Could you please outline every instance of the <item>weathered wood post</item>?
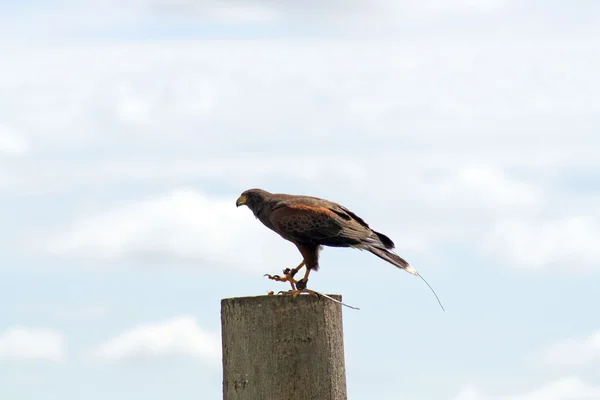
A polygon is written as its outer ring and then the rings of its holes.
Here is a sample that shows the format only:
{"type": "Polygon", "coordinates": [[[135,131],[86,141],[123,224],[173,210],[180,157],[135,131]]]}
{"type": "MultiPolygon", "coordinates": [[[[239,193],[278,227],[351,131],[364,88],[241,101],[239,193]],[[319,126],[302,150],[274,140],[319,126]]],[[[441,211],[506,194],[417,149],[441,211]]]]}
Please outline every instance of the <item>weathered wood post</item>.
{"type": "MultiPolygon", "coordinates": [[[[293,298],[283,295],[264,296],[222,299],[221,306],[223,373],[223,400],[347,400],[343,338],[342,313],[341,305],[325,298],[303,295],[293,298]]],[[[341,300],[341,295],[329,295],[337,300],[341,300]]]]}

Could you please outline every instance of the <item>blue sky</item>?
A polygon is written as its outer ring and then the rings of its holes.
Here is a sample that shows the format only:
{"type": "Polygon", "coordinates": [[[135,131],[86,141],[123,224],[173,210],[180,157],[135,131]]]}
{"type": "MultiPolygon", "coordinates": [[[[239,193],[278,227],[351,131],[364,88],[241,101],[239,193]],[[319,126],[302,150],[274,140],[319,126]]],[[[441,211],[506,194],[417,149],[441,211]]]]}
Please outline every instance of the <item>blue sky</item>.
{"type": "Polygon", "coordinates": [[[246,188],[261,187],[271,191],[315,195],[343,203],[396,242],[398,253],[411,262],[435,288],[447,311],[442,312],[425,283],[368,254],[348,249],[326,249],[310,285],[318,291],[340,294],[360,311],[344,309],[346,368],[351,399],[546,400],[587,400],[600,398],[600,325],[595,317],[600,279],[600,77],[600,6],[591,0],[574,3],[500,0],[304,2],[176,2],[134,0],[117,2],[0,2],[0,336],[0,398],[20,399],[213,399],[221,396],[219,299],[261,294],[284,287],[263,277],[300,262],[297,250],[261,225],[246,208],[235,208],[235,199],[246,188]]]}

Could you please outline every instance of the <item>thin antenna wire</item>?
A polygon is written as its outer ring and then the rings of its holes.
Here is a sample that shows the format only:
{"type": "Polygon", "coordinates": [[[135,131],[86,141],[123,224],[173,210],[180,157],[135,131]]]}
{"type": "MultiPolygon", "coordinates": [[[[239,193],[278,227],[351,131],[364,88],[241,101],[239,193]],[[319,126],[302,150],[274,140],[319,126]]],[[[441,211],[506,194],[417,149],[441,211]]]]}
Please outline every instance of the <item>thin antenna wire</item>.
{"type": "Polygon", "coordinates": [[[430,285],[422,276],[420,273],[417,273],[420,278],[424,281],[431,290],[435,296],[437,300],[443,311],[445,311],[445,310],[442,304],[434,290],[430,285]]]}

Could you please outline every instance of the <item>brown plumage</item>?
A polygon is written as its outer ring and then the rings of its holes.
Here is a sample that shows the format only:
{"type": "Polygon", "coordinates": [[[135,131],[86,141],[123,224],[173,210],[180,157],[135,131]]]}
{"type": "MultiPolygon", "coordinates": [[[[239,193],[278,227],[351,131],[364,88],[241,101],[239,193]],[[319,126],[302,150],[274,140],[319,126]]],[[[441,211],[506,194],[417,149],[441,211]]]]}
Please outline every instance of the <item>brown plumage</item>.
{"type": "Polygon", "coordinates": [[[351,247],[368,251],[382,259],[414,275],[418,275],[417,271],[405,260],[391,251],[395,246],[392,240],[385,235],[370,228],[364,220],[340,204],[316,197],[285,194],[273,194],[261,189],[250,189],[243,192],[236,202],[236,206],[246,205],[262,223],[285,239],[295,244],[303,257],[304,262],[293,271],[292,275],[305,264],[307,268],[307,273],[303,282],[305,287],[310,270],[319,270],[319,252],[323,246],[340,247],[351,247]]]}

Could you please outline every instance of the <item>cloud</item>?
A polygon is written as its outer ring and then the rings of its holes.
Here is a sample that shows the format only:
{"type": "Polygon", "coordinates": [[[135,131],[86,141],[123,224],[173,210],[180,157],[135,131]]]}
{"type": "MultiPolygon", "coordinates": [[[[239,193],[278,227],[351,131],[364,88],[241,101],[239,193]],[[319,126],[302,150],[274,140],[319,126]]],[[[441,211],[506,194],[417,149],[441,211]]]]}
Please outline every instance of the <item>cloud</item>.
{"type": "Polygon", "coordinates": [[[550,2],[541,8],[535,1],[518,2],[511,0],[425,0],[417,2],[406,0],[375,0],[367,2],[355,0],[307,1],[301,3],[290,1],[254,0],[242,2],[234,0],[219,1],[167,0],[89,1],[63,1],[50,8],[38,8],[23,12],[21,7],[8,8],[0,22],[0,33],[11,33],[20,41],[46,42],[58,39],[79,40],[83,37],[108,38],[137,36],[144,38],[167,32],[167,36],[219,36],[232,37],[298,35],[381,37],[423,38],[461,36],[482,37],[486,35],[528,36],[558,34],[560,38],[569,37],[589,38],[599,34],[592,17],[597,7],[591,1],[580,7],[565,6],[559,2],[550,2]]]}
{"type": "MultiPolygon", "coordinates": [[[[241,2],[234,0],[217,1],[213,0],[204,1],[182,0],[173,1],[157,0],[130,0],[118,2],[105,2],[101,7],[99,2],[88,1],[87,6],[95,6],[95,10],[107,14],[129,14],[135,12],[141,13],[147,17],[161,13],[171,16],[177,16],[225,22],[275,22],[283,20],[316,20],[337,21],[341,17],[350,15],[357,17],[362,14],[364,22],[366,16],[384,18],[388,12],[399,18],[406,13],[422,16],[433,16],[455,12],[476,11],[491,11],[499,9],[512,2],[508,0],[424,0],[418,4],[407,0],[396,1],[386,0],[376,0],[369,2],[354,0],[342,1],[338,0],[318,1],[311,0],[299,3],[292,1],[252,0],[241,2]]],[[[72,3],[71,9],[78,9],[77,3],[72,3]]]]}
{"type": "MultiPolygon", "coordinates": [[[[307,1],[300,3],[291,1],[253,0],[242,2],[234,0],[219,1],[211,0],[206,1],[180,0],[175,1],[157,0],[131,0],[118,2],[120,14],[129,14],[137,12],[148,17],[164,15],[179,17],[185,20],[196,19],[220,22],[257,23],[276,23],[286,21],[328,22],[343,27],[351,21],[364,27],[377,21],[389,25],[394,21],[410,22],[410,18],[436,18],[460,15],[485,14],[498,12],[510,7],[514,2],[510,0],[425,0],[418,2],[406,0],[375,0],[367,2],[356,0],[307,1]]],[[[115,13],[114,7],[104,5],[104,13],[115,13]]]]}
{"type": "Polygon", "coordinates": [[[52,330],[27,328],[19,326],[15,326],[7,330],[0,334],[0,359],[12,361],[38,361],[61,362],[65,360],[66,356],[66,341],[62,334],[52,330]]]}
{"type": "Polygon", "coordinates": [[[295,39],[287,41],[264,40],[184,41],[81,45],[66,45],[17,51],[3,64],[8,73],[0,77],[0,87],[12,101],[0,110],[0,118],[24,131],[39,148],[83,151],[93,163],[95,155],[135,149],[137,154],[154,153],[190,158],[242,150],[246,153],[293,149],[317,151],[367,153],[403,148],[402,156],[422,146],[430,154],[462,155],[487,161],[487,157],[503,152],[525,163],[551,150],[561,154],[590,149],[581,143],[593,137],[597,123],[599,79],[582,78],[600,67],[600,58],[594,55],[595,43],[582,44],[497,41],[484,45],[475,41],[431,42],[407,41],[393,44],[376,41],[349,42],[329,40],[316,41],[295,39]],[[44,71],[34,69],[35,59],[47,59],[44,71]],[[522,60],[517,68],[510,60],[515,58],[522,60]],[[562,140],[568,127],[570,141],[562,140]]]}
{"type": "Polygon", "coordinates": [[[220,337],[216,334],[207,331],[201,328],[193,316],[179,316],[163,321],[144,324],[126,331],[114,338],[88,351],[86,355],[99,361],[115,362],[156,357],[190,357],[204,360],[210,362],[220,361],[221,353],[220,337]]]}
{"type": "MultiPolygon", "coordinates": [[[[83,259],[158,258],[198,263],[206,258],[241,264],[241,259],[223,250],[248,243],[243,254],[252,254],[251,263],[264,262],[268,232],[256,222],[232,220],[256,236],[251,239],[235,227],[228,238],[207,238],[197,210],[205,201],[175,188],[195,187],[204,192],[215,187],[232,192],[252,186],[319,195],[343,202],[395,237],[399,245],[434,252],[436,244],[460,241],[477,250],[484,239],[490,240],[488,255],[519,264],[526,256],[510,236],[512,227],[535,243],[537,231],[527,231],[545,222],[551,196],[561,203],[565,215],[551,215],[558,220],[569,218],[578,200],[577,190],[565,188],[556,171],[568,178],[582,171],[600,171],[600,162],[593,149],[596,138],[600,81],[593,72],[600,68],[594,41],[561,42],[496,40],[485,44],[472,39],[433,41],[398,41],[275,40],[171,41],[77,44],[18,50],[4,64],[8,74],[0,76],[0,88],[12,100],[0,112],[7,125],[18,126],[36,148],[36,160],[22,162],[11,176],[1,177],[3,192],[68,195],[73,201],[91,190],[109,194],[131,189],[131,203],[117,202],[78,216],[46,245],[55,254],[83,259]],[[148,198],[137,199],[136,190],[158,193],[148,198]],[[37,59],[46,59],[44,71],[33,68],[37,59]],[[504,226],[514,220],[518,226],[504,226]]],[[[543,269],[553,259],[554,253],[544,253],[536,263],[543,269]]],[[[285,243],[272,246],[286,252],[285,243]]],[[[298,257],[292,246],[289,257],[298,257]]]]}
{"type": "Polygon", "coordinates": [[[208,1],[200,2],[188,0],[173,1],[155,0],[149,1],[140,1],[130,2],[132,7],[136,7],[149,10],[154,13],[166,13],[169,15],[186,15],[192,17],[207,19],[228,23],[263,23],[276,22],[282,20],[286,15],[278,4],[269,4],[265,2],[255,1],[248,1],[243,3],[235,1],[208,1]]]}
{"type": "Polygon", "coordinates": [[[430,198],[435,198],[445,203],[450,202],[464,203],[471,207],[498,209],[527,208],[535,206],[539,203],[541,195],[535,186],[512,179],[499,169],[488,165],[468,165],[458,169],[455,173],[441,182],[434,184],[430,187],[431,192],[430,198]]]}
{"type": "Polygon", "coordinates": [[[148,124],[151,120],[151,108],[146,99],[132,91],[132,89],[124,85],[118,88],[117,96],[117,114],[120,119],[127,123],[140,124],[148,124]]]}
{"type": "Polygon", "coordinates": [[[577,270],[584,271],[598,266],[600,262],[600,249],[597,245],[600,241],[600,224],[597,218],[592,216],[571,216],[549,219],[536,220],[520,219],[509,219],[497,222],[488,237],[484,240],[483,248],[486,253],[503,259],[516,267],[537,271],[549,269],[560,269],[566,266],[571,270],[577,270]]]}
{"type": "Polygon", "coordinates": [[[389,227],[389,233],[398,238],[398,245],[415,241],[419,246],[410,246],[407,250],[425,250],[436,253],[437,246],[449,243],[463,243],[469,246],[480,245],[489,231],[489,227],[508,218],[518,218],[529,216],[541,207],[547,189],[538,182],[514,173],[508,173],[501,163],[466,163],[456,159],[444,159],[433,156],[416,159],[397,159],[382,157],[375,164],[363,163],[357,165],[358,173],[350,185],[341,192],[350,204],[356,204],[356,210],[370,221],[374,227],[389,227]]]}
{"type": "MultiPolygon", "coordinates": [[[[279,237],[262,226],[248,209],[235,207],[236,196],[222,198],[213,198],[193,189],[177,189],[168,194],[116,206],[111,209],[80,218],[63,234],[46,244],[45,249],[55,255],[86,260],[102,260],[137,259],[189,263],[200,266],[217,264],[244,271],[263,270],[266,260],[277,256],[277,251],[271,251],[272,247],[284,250],[279,237]]],[[[287,249],[298,252],[291,243],[287,249]]]]}
{"type": "MultiPolygon", "coordinates": [[[[236,209],[234,202],[238,193],[225,197],[211,197],[195,189],[182,187],[163,194],[116,204],[109,208],[81,215],[63,230],[52,234],[52,238],[44,242],[43,250],[57,256],[104,263],[108,261],[136,260],[191,264],[199,266],[218,264],[250,272],[264,271],[264,265],[279,259],[299,257],[296,248],[265,228],[246,208],[236,209]]],[[[513,210],[527,209],[537,204],[540,195],[535,188],[511,179],[495,168],[472,166],[442,173],[436,181],[423,183],[418,175],[404,175],[398,183],[413,190],[401,199],[407,206],[421,211],[412,215],[390,211],[397,207],[397,189],[388,187],[378,177],[372,178],[376,172],[356,162],[327,167],[329,160],[317,161],[307,169],[300,163],[282,171],[273,160],[256,158],[256,162],[238,160],[221,169],[217,168],[226,180],[229,172],[240,171],[240,177],[253,170],[253,165],[261,165],[253,179],[265,174],[275,174],[281,179],[300,179],[304,176],[313,184],[335,180],[340,184],[346,181],[350,186],[343,191],[348,200],[336,196],[339,190],[328,195],[312,192],[308,194],[321,196],[344,203],[375,226],[393,236],[399,250],[423,252],[433,244],[462,235],[464,240],[477,237],[481,228],[477,226],[475,216],[492,220],[513,210]],[[369,195],[370,185],[377,192],[377,199],[369,195]],[[464,220],[465,212],[471,215],[470,223],[464,220]],[[321,167],[328,171],[321,177],[318,172],[321,167]],[[424,222],[422,213],[427,213],[429,222],[424,222]],[[454,215],[448,215],[448,206],[454,210],[454,215]]]]}
{"type": "Polygon", "coordinates": [[[480,393],[478,389],[472,386],[470,386],[461,390],[453,399],[454,400],[491,400],[491,398],[484,395],[480,393]]]}
{"type": "Polygon", "coordinates": [[[13,130],[7,127],[0,125],[0,153],[11,154],[21,154],[27,151],[28,147],[27,141],[20,136],[13,130]]]}
{"type": "Polygon", "coordinates": [[[539,360],[547,365],[561,368],[577,366],[585,366],[596,362],[600,362],[600,330],[585,337],[564,339],[550,346],[541,353],[539,360]]]}
{"type": "MultiPolygon", "coordinates": [[[[403,1],[395,4],[404,11],[414,15],[431,17],[435,16],[471,12],[497,12],[511,5],[512,0],[453,0],[449,1],[435,0],[427,0],[418,2],[403,1]]],[[[394,3],[390,2],[390,5],[394,3]]]]}
{"type": "Polygon", "coordinates": [[[485,395],[477,389],[473,387],[468,387],[464,389],[455,396],[453,400],[594,400],[600,397],[600,386],[591,385],[576,377],[565,377],[550,383],[540,388],[524,394],[506,395],[485,395]]]}

